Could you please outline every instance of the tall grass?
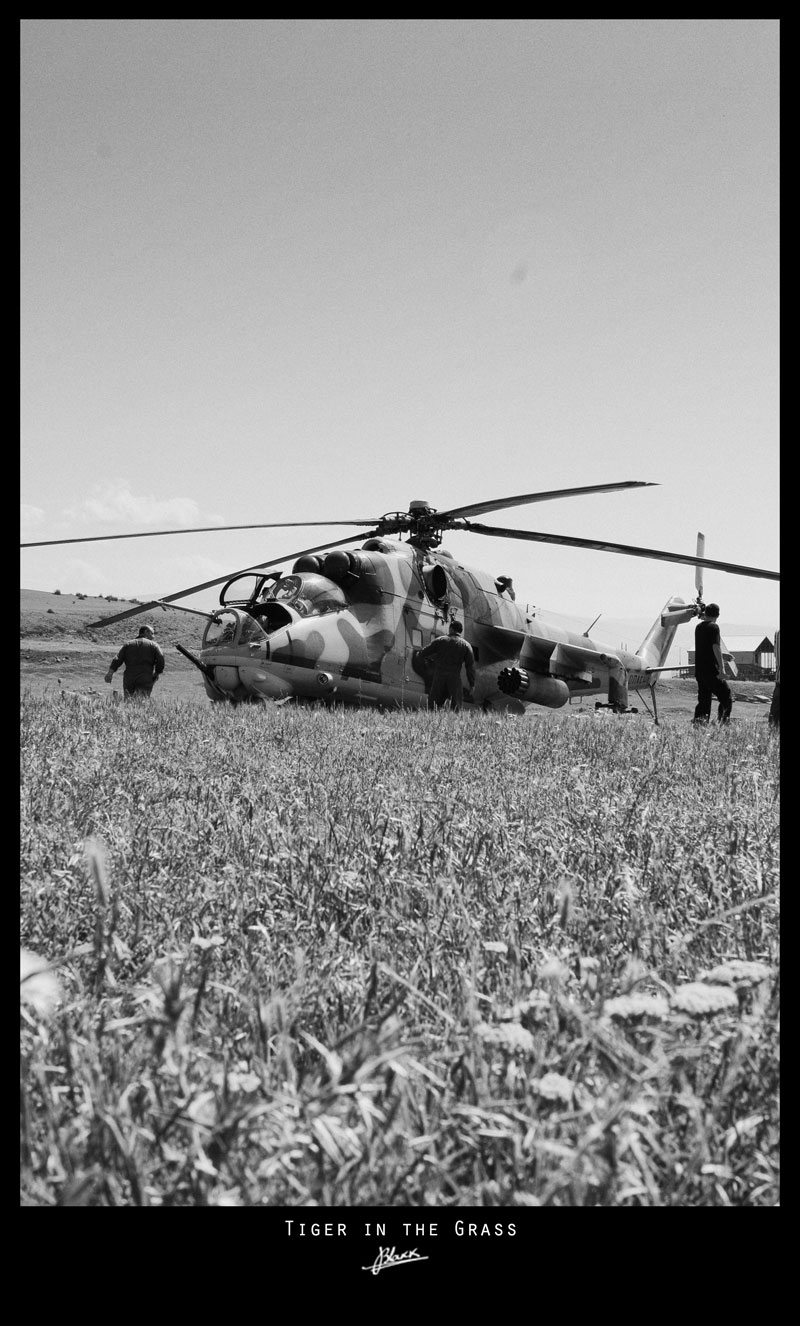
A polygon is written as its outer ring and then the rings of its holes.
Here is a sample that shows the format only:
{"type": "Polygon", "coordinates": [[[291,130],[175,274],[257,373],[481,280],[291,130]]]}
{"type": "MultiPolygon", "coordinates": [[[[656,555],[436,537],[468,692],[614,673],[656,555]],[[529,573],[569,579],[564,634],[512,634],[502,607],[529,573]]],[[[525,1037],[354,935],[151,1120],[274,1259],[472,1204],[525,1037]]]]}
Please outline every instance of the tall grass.
{"type": "Polygon", "coordinates": [[[21,1167],[23,1205],[489,1206],[772,1206],[778,1203],[778,741],[762,718],[710,730],[557,714],[520,720],[492,716],[187,706],[170,701],[127,705],[22,696],[22,945],[57,968],[61,999],[53,1008],[22,1000],[21,1167]]]}

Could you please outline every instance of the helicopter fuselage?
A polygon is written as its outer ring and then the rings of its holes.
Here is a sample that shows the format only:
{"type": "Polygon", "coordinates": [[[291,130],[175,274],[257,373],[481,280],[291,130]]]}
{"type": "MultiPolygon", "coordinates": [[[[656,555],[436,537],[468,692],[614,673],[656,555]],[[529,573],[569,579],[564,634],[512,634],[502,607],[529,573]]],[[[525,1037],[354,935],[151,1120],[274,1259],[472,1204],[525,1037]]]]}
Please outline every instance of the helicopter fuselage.
{"type": "Polygon", "coordinates": [[[533,606],[516,602],[508,580],[458,563],[448,551],[372,538],[358,550],[300,557],[289,576],[257,578],[255,590],[247,600],[230,600],[223,589],[220,608],[205,629],[199,661],[208,698],[238,703],[262,699],[394,707],[426,707],[430,680],[418,653],[458,619],[476,657],[475,688],[465,692],[465,706],[521,713],[531,704],[559,709],[573,696],[607,693],[623,708],[627,705],[627,678],[651,686],[645,670],[662,663],[678,623],[675,618],[659,619],[637,654],[605,646],[544,620],[533,606]]]}

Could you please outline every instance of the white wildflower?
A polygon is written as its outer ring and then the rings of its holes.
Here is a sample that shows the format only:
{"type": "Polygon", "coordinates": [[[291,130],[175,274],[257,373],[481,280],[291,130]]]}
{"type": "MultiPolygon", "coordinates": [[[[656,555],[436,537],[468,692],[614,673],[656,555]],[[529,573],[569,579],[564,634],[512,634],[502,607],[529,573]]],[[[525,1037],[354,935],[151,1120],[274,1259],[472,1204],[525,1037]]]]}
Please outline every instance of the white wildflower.
{"type": "Polygon", "coordinates": [[[772,969],[764,963],[739,959],[731,959],[700,975],[700,979],[705,982],[738,987],[748,987],[759,983],[767,979],[772,973],[772,969]]]}
{"type": "Polygon", "coordinates": [[[538,1094],[546,1099],[553,1100],[560,1100],[568,1104],[572,1103],[574,1091],[573,1083],[563,1075],[551,1071],[545,1074],[540,1080],[531,1083],[532,1089],[538,1094]]]}
{"type": "Polygon", "coordinates": [[[33,952],[20,948],[20,996],[42,1016],[46,1016],[52,1012],[61,995],[60,983],[51,969],[51,963],[33,952]]]}
{"type": "Polygon", "coordinates": [[[680,986],[673,994],[670,1001],[673,1008],[697,1016],[711,1014],[738,1007],[738,1001],[735,991],[726,986],[694,982],[680,986]]]}
{"type": "Polygon", "coordinates": [[[537,974],[540,980],[551,980],[555,982],[560,982],[566,980],[570,974],[570,969],[557,955],[551,955],[538,967],[537,974]]]}
{"type": "Polygon", "coordinates": [[[623,995],[605,1001],[602,1011],[604,1017],[611,1017],[623,1020],[635,1019],[645,1017],[658,1019],[666,1017],[669,1012],[669,1005],[667,1000],[663,995],[642,993],[635,993],[628,995],[623,995]]]}
{"type": "Polygon", "coordinates": [[[579,959],[580,981],[582,986],[592,995],[596,992],[598,985],[600,964],[598,959],[591,957],[585,957],[581,956],[579,959]]]}
{"type": "Polygon", "coordinates": [[[531,1033],[517,1022],[508,1022],[497,1025],[492,1025],[485,1023],[478,1023],[475,1029],[477,1034],[485,1044],[502,1048],[510,1052],[532,1053],[534,1049],[534,1039],[531,1033]]]}
{"type": "Polygon", "coordinates": [[[527,1017],[538,1018],[548,1015],[551,1007],[551,998],[545,991],[533,991],[529,996],[515,1004],[508,1015],[511,1020],[522,1021],[527,1017]]]}

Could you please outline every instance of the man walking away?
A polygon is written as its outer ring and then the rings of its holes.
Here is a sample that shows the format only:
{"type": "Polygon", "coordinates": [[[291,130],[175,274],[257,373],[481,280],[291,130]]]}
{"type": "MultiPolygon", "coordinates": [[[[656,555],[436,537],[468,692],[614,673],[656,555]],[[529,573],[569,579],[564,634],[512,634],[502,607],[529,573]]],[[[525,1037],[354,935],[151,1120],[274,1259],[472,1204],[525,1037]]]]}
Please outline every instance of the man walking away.
{"type": "Polygon", "coordinates": [[[433,671],[429,696],[429,708],[441,708],[449,701],[453,711],[460,711],[463,701],[461,670],[465,667],[469,688],[475,688],[475,660],[471,645],[462,638],[463,626],[460,621],[451,621],[447,638],[442,636],[435,639],[417,656],[420,661],[432,663],[433,671]]]}
{"type": "Polygon", "coordinates": [[[111,663],[108,671],[105,675],[105,682],[110,683],[119,667],[124,665],[123,686],[124,698],[128,700],[134,697],[149,698],[155,683],[164,671],[165,663],[164,655],[154,638],[155,633],[152,626],[147,625],[140,627],[137,639],[125,642],[111,663]]]}
{"type": "Polygon", "coordinates": [[[698,688],[698,699],[694,714],[694,723],[699,725],[709,723],[713,695],[719,700],[718,720],[721,724],[729,723],[733,699],[731,691],[725,680],[720,631],[717,622],[721,610],[716,603],[705,606],[695,630],[695,676],[698,688]]]}

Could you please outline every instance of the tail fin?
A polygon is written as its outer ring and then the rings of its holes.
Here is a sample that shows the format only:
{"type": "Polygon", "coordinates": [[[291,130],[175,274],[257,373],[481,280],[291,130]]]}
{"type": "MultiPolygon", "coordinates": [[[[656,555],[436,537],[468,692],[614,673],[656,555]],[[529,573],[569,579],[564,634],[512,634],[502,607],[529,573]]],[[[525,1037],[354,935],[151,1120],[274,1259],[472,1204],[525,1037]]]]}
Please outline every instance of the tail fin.
{"type": "Polygon", "coordinates": [[[690,620],[698,614],[694,604],[685,604],[683,599],[673,596],[667,603],[659,616],[653,624],[636,653],[637,658],[641,660],[642,670],[662,668],[672,646],[678,626],[690,620]]]}

